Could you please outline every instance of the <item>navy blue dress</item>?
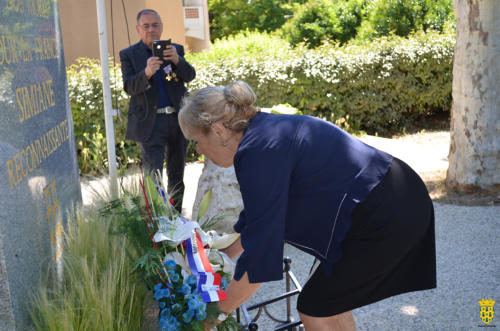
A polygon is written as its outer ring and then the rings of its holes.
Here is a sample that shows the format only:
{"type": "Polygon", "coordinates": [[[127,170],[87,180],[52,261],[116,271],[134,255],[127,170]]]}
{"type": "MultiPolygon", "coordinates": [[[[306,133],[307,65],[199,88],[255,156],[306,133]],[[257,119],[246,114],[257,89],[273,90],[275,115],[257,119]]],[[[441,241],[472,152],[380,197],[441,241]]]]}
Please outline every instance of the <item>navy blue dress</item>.
{"type": "MultiPolygon", "coordinates": [[[[365,214],[356,208],[375,200],[388,200],[383,197],[390,193],[387,189],[371,198],[371,193],[384,179],[393,165],[401,162],[384,152],[369,146],[330,123],[317,118],[306,116],[257,113],[244,133],[234,159],[235,172],[240,186],[244,207],[234,229],[241,234],[241,241],[244,251],[237,262],[234,278],[239,280],[246,271],[251,283],[278,280],[283,278],[283,245],[288,243],[316,257],[323,264],[314,274],[321,274],[327,284],[332,286],[327,296],[336,296],[339,300],[352,294],[339,295],[342,287],[351,288],[351,292],[361,291],[355,303],[333,303],[326,311],[319,312],[320,308],[314,307],[309,310],[299,305],[299,310],[313,316],[328,316],[360,306],[407,290],[398,288],[371,297],[367,300],[363,293],[374,290],[358,284],[366,283],[362,277],[358,280],[354,280],[355,288],[334,281],[338,279],[357,277],[356,266],[339,270],[333,267],[344,260],[353,260],[350,256],[343,256],[346,248],[355,259],[368,261],[391,257],[372,256],[368,250],[377,251],[371,246],[362,246],[361,252],[346,245],[350,238],[350,229],[355,221],[355,230],[365,227],[363,219],[385,229],[393,229],[394,220],[392,207],[386,207],[387,212],[375,222],[370,219],[372,209],[365,214]]],[[[376,242],[375,247],[391,247],[391,236],[382,235],[388,240],[378,237],[375,230],[362,239],[369,242],[372,233],[376,242]]],[[[427,229],[430,221],[421,222],[416,219],[415,224],[420,224],[427,229]]],[[[313,291],[309,291],[309,300],[318,302],[313,291]]],[[[408,200],[413,204],[414,197],[399,197],[404,201],[408,200]]],[[[391,265],[398,264],[403,257],[397,256],[391,265]]],[[[423,189],[426,202],[430,201],[424,185],[423,189]]],[[[394,268],[390,267],[383,271],[390,274],[394,268]]],[[[306,297],[308,291],[304,288],[302,297],[306,297]]],[[[423,185],[417,175],[417,185],[423,185]]],[[[373,273],[378,274],[377,267],[373,267],[373,273]]],[[[320,298],[323,304],[328,298],[320,298]]]]}

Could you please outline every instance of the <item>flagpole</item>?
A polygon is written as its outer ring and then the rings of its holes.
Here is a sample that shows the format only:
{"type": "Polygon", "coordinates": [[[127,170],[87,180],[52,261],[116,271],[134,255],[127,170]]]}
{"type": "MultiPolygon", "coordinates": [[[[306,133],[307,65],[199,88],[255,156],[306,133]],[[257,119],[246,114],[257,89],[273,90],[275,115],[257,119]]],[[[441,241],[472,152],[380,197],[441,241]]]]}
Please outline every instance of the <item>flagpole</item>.
{"type": "Polygon", "coordinates": [[[102,74],[103,96],[105,119],[105,124],[107,145],[110,188],[111,197],[114,199],[118,198],[118,189],[117,170],[115,146],[115,141],[113,125],[113,115],[111,98],[110,81],[108,54],[108,50],[106,18],[106,14],[105,5],[103,0],[96,0],[97,13],[101,64],[102,74]]]}

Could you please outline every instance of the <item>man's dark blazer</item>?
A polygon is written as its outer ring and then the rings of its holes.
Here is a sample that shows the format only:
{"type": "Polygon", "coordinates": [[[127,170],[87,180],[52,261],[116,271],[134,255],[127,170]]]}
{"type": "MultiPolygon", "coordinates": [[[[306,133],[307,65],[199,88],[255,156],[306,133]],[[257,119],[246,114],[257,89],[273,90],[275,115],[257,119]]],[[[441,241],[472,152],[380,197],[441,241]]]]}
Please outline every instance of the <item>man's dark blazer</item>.
{"type": "MultiPolygon", "coordinates": [[[[144,71],[148,57],[148,47],[141,41],[121,51],[120,52],[120,58],[124,89],[131,97],[129,106],[126,138],[132,140],[139,142],[145,142],[151,135],[156,116],[158,98],[157,83],[153,77],[147,80],[144,71]]],[[[195,70],[184,58],[184,49],[182,45],[172,43],[176,48],[179,57],[179,61],[177,67],[172,64],[172,68],[175,73],[178,80],[172,79],[169,81],[164,81],[166,91],[169,99],[175,109],[179,111],[181,101],[187,90],[184,84],[194,79],[195,75],[195,70]]],[[[158,70],[164,70],[163,67],[158,70]]]]}

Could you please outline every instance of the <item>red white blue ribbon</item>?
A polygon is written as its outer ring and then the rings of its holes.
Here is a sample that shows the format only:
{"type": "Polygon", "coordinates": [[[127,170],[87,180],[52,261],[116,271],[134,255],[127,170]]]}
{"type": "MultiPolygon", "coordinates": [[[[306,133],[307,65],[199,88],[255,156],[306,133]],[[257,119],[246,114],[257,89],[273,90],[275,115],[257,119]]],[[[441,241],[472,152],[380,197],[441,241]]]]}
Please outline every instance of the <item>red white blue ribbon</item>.
{"type": "MultiPolygon", "coordinates": [[[[222,301],[226,299],[226,295],[225,291],[221,289],[221,277],[219,273],[214,273],[206,254],[201,238],[197,231],[193,229],[193,233],[192,237],[186,240],[186,253],[188,261],[192,274],[198,278],[198,289],[204,302],[211,302],[222,301]]],[[[182,221],[185,222],[187,221],[180,215],[182,221]]]]}
{"type": "MultiPolygon", "coordinates": [[[[221,287],[221,277],[219,273],[214,273],[204,249],[201,238],[195,228],[191,237],[185,240],[186,248],[186,253],[188,261],[192,274],[197,277],[198,283],[198,290],[204,302],[214,302],[226,300],[226,293],[221,287]]],[[[164,189],[155,182],[156,189],[165,202],[169,201],[173,206],[173,201],[164,190],[164,189]]],[[[180,214],[179,216],[183,223],[188,222],[180,214]]]]}

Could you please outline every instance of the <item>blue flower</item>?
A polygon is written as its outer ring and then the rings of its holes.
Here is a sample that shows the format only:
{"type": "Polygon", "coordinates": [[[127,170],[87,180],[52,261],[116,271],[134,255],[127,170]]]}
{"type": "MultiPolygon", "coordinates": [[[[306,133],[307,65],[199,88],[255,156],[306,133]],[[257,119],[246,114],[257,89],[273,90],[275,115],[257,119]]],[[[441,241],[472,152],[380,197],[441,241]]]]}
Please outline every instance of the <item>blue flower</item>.
{"type": "Polygon", "coordinates": [[[160,314],[161,318],[166,318],[170,316],[171,315],[171,311],[170,308],[166,307],[168,308],[162,309],[160,314]]]}
{"type": "Polygon", "coordinates": [[[196,314],[196,318],[198,321],[202,321],[206,319],[207,315],[205,310],[197,310],[196,314]]]}
{"type": "Polygon", "coordinates": [[[170,259],[166,261],[165,260],[164,264],[167,269],[175,269],[177,265],[177,263],[173,260],[170,259]]]}
{"type": "Polygon", "coordinates": [[[162,301],[160,302],[159,303],[159,307],[160,309],[164,309],[166,305],[166,303],[162,301]]]}
{"type": "Polygon", "coordinates": [[[200,311],[206,311],[206,303],[202,301],[199,301],[198,307],[197,310],[200,311]]]}
{"type": "Polygon", "coordinates": [[[172,311],[174,314],[178,314],[178,313],[182,312],[183,308],[182,304],[176,303],[172,306],[172,311]]]}
{"type": "Polygon", "coordinates": [[[154,292],[154,298],[158,301],[163,298],[168,298],[170,297],[170,293],[168,289],[160,289],[154,292]]]}
{"type": "Polygon", "coordinates": [[[163,318],[160,318],[159,321],[159,326],[161,330],[163,330],[167,329],[168,325],[168,323],[167,319],[163,318]]]}
{"type": "Polygon", "coordinates": [[[161,317],[159,320],[159,325],[161,330],[164,331],[178,331],[180,327],[180,324],[178,320],[172,315],[171,315],[167,318],[161,317]]]}
{"type": "Polygon", "coordinates": [[[175,283],[179,282],[180,278],[178,274],[173,274],[175,275],[170,276],[171,281],[175,283]]]}
{"type": "Polygon", "coordinates": [[[187,310],[182,316],[183,321],[186,323],[190,323],[192,320],[194,316],[194,310],[187,310]]]}
{"type": "Polygon", "coordinates": [[[188,300],[188,308],[191,310],[196,310],[198,307],[200,302],[194,298],[192,298],[188,300]]]}
{"type": "Polygon", "coordinates": [[[191,293],[191,288],[188,284],[184,284],[181,289],[181,293],[184,295],[186,295],[191,293]]]}
{"type": "Polygon", "coordinates": [[[173,270],[168,270],[168,276],[173,283],[175,283],[179,282],[180,279],[179,274],[178,274],[173,270]]]}
{"type": "Polygon", "coordinates": [[[197,283],[197,279],[196,276],[192,275],[188,276],[185,280],[184,278],[184,283],[189,285],[193,287],[196,287],[197,283]]]}
{"type": "Polygon", "coordinates": [[[163,284],[161,283],[159,283],[155,285],[154,290],[155,291],[156,291],[162,288],[163,284]]]}

